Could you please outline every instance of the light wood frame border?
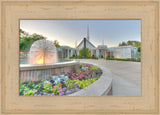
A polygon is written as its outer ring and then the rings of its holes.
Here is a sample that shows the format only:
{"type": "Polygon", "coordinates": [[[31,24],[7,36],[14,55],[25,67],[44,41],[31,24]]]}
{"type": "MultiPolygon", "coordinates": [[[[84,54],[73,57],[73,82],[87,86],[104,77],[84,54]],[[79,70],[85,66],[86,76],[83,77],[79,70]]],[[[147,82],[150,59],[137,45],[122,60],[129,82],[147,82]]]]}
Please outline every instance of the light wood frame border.
{"type": "Polygon", "coordinates": [[[3,114],[116,114],[124,114],[122,113],[131,114],[159,114],[159,47],[159,1],[107,1],[109,0],[101,1],[36,1],[19,1],[3,0],[1,3],[1,28],[2,32],[1,41],[1,87],[0,95],[1,99],[1,106],[0,113],[3,114]],[[141,25],[142,52],[141,76],[142,80],[142,95],[137,97],[131,96],[113,96],[91,97],[87,96],[79,97],[20,97],[18,84],[19,84],[19,66],[19,31],[19,19],[141,19],[141,25]]]}

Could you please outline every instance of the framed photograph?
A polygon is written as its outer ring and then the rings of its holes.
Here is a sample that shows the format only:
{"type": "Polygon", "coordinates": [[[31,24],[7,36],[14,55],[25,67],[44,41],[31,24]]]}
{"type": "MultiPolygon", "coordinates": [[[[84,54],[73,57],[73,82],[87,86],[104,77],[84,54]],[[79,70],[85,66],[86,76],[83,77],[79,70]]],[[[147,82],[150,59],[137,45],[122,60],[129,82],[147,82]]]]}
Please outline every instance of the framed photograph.
{"type": "Polygon", "coordinates": [[[52,0],[48,1],[42,0],[31,1],[25,0],[20,1],[2,0],[1,3],[1,61],[1,87],[0,94],[1,104],[0,111],[2,115],[17,114],[24,114],[28,115],[33,114],[151,114],[159,114],[159,40],[159,0],[151,1],[132,1],[128,0],[124,1],[111,1],[107,0],[103,1],[56,1],[52,0]]]}

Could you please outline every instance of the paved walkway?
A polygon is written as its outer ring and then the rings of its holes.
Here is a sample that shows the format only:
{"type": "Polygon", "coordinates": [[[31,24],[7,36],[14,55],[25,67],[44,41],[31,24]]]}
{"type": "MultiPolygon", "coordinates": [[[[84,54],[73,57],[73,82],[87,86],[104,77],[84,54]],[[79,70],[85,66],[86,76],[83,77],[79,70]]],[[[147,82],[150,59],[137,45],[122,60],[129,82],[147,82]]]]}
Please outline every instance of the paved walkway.
{"type": "Polygon", "coordinates": [[[141,63],[139,62],[120,61],[112,60],[107,60],[101,59],[97,60],[91,59],[80,59],[80,62],[93,64],[97,64],[100,66],[98,67],[103,66],[107,68],[112,72],[113,78],[112,87],[113,95],[126,96],[140,96],[141,94],[141,63]]]}

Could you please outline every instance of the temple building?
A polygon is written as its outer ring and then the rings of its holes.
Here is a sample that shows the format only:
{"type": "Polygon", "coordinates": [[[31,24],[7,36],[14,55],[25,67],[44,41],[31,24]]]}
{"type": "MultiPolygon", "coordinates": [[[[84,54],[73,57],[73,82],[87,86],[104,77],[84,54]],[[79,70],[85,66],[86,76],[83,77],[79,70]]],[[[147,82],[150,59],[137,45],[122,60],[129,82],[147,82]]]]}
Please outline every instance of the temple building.
{"type": "Polygon", "coordinates": [[[88,48],[89,50],[89,55],[91,56],[95,56],[99,58],[103,58],[105,59],[106,57],[113,58],[124,58],[122,59],[129,58],[134,58],[134,57],[139,55],[137,51],[137,47],[130,46],[126,46],[112,47],[108,48],[106,44],[105,46],[103,41],[102,45],[98,45],[97,47],[93,44],[91,42],[89,38],[89,27],[87,27],[87,37],[83,39],[82,40],[77,46],[75,42],[75,48],[74,48],[67,46],[62,46],[59,48],[57,48],[59,58],[64,58],[68,59],[74,55],[74,56],[78,56],[80,55],[79,52],[82,48],[88,48]]]}

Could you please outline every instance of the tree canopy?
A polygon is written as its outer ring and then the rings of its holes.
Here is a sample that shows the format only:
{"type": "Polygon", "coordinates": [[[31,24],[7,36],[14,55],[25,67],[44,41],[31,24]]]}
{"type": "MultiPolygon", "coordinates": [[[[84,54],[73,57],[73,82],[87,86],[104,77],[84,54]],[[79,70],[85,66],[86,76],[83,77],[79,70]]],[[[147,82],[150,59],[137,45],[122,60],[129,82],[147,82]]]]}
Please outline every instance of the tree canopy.
{"type": "Polygon", "coordinates": [[[79,52],[80,56],[84,57],[82,58],[87,58],[87,57],[89,53],[89,49],[87,48],[82,48],[79,52]]]}
{"type": "MultiPolygon", "coordinates": [[[[29,34],[30,33],[23,31],[25,30],[20,29],[19,32],[19,36],[20,42],[19,40],[20,44],[20,52],[28,52],[30,48],[33,43],[34,42],[38,40],[44,39],[48,39],[42,35],[36,34],[37,33],[29,34]]],[[[54,41],[53,42],[56,47],[60,47],[59,42],[56,40],[54,41]]]]}
{"type": "Polygon", "coordinates": [[[137,50],[139,52],[141,52],[141,46],[139,46],[137,50]]]}
{"type": "Polygon", "coordinates": [[[126,42],[122,41],[124,42],[119,43],[119,46],[126,46],[130,45],[136,47],[137,47],[141,46],[141,42],[137,41],[130,41],[130,40],[126,42]]]}
{"type": "Polygon", "coordinates": [[[126,46],[130,45],[136,47],[137,47],[137,51],[140,52],[141,52],[141,42],[137,41],[130,41],[124,42],[124,41],[120,43],[119,42],[119,46],[126,46]]]}
{"type": "Polygon", "coordinates": [[[56,40],[53,41],[53,42],[56,47],[59,48],[60,46],[58,41],[56,40]]]}
{"type": "Polygon", "coordinates": [[[127,46],[127,43],[125,42],[121,42],[123,43],[119,43],[119,46],[127,46]]]}
{"type": "Polygon", "coordinates": [[[20,37],[19,35],[20,42],[19,40],[20,44],[20,51],[28,52],[30,48],[33,43],[34,42],[38,40],[45,39],[47,38],[43,36],[35,33],[30,35],[30,34],[26,32],[21,29],[20,28],[19,33],[20,37]]]}

